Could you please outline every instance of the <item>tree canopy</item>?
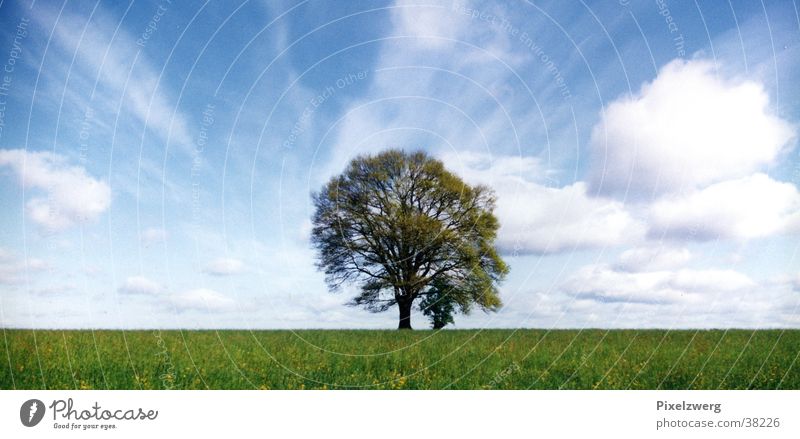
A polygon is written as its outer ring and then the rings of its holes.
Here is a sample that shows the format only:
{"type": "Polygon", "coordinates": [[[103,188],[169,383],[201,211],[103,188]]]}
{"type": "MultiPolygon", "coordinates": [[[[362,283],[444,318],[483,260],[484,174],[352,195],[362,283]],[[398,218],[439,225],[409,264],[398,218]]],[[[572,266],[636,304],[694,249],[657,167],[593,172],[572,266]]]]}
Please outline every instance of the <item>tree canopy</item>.
{"type": "Polygon", "coordinates": [[[466,314],[476,305],[484,311],[495,311],[502,305],[496,286],[507,274],[508,268],[494,246],[499,223],[493,212],[497,198],[489,187],[481,185],[471,186],[446,169],[443,163],[423,152],[408,153],[400,150],[389,150],[373,156],[366,155],[355,158],[341,175],[333,177],[319,192],[312,194],[314,206],[312,243],[318,254],[318,266],[325,274],[326,282],[334,292],[347,283],[358,285],[360,291],[349,304],[375,312],[385,311],[397,304],[399,311],[399,329],[411,329],[411,311],[417,299],[422,299],[422,310],[426,315],[439,317],[439,321],[431,320],[436,328],[451,322],[454,309],[466,314]]]}

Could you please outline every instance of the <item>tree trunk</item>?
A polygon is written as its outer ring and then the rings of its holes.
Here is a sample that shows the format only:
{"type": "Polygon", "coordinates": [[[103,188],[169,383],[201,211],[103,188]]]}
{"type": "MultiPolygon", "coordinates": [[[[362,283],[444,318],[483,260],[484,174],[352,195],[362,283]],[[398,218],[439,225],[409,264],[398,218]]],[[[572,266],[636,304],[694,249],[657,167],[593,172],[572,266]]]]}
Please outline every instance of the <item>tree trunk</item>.
{"type": "Polygon", "coordinates": [[[411,330],[411,313],[412,301],[398,301],[399,315],[399,324],[398,329],[406,329],[411,330]]]}

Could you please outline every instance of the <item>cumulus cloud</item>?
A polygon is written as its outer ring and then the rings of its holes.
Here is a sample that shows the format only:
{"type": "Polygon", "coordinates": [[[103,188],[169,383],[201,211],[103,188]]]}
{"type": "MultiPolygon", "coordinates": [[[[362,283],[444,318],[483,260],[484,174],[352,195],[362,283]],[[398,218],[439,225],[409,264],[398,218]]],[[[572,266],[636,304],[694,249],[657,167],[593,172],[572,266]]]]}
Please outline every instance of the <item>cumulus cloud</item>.
{"type": "MultiPolygon", "coordinates": [[[[552,291],[531,293],[530,300],[523,298],[520,305],[527,308],[531,319],[541,325],[557,327],[641,328],[646,327],[671,328],[756,328],[796,327],[800,299],[787,277],[779,281],[759,280],[737,271],[728,269],[695,269],[657,270],[638,272],[627,272],[608,264],[591,264],[578,270],[552,291]]],[[[510,300],[509,308],[519,308],[510,300]]],[[[521,309],[508,310],[519,315],[521,309]]]]}
{"type": "MultiPolygon", "coordinates": [[[[800,300],[797,294],[781,287],[758,285],[758,295],[749,290],[719,292],[713,291],[709,294],[687,296],[687,300],[669,301],[654,300],[636,301],[617,301],[571,295],[562,291],[534,292],[526,293],[520,302],[509,303],[501,312],[505,318],[521,322],[526,326],[565,328],[595,327],[600,328],[664,328],[681,329],[704,328],[762,328],[797,327],[797,311],[800,300]]],[[[497,319],[494,323],[503,326],[503,319],[497,319]]]]}
{"type": "Polygon", "coordinates": [[[227,276],[242,273],[244,270],[244,263],[240,260],[233,258],[219,258],[205,265],[202,271],[207,274],[218,276],[227,276]]]}
{"type": "Polygon", "coordinates": [[[60,231],[77,224],[96,220],[111,204],[111,190],[107,184],[90,176],[83,167],[70,165],[65,157],[51,152],[35,152],[18,149],[0,151],[0,166],[5,166],[11,169],[25,188],[33,189],[44,194],[29,199],[26,204],[27,217],[37,224],[49,230],[60,231]]]}
{"type": "Polygon", "coordinates": [[[645,197],[694,189],[706,185],[751,174],[772,164],[795,136],[794,127],[769,112],[769,98],[762,85],[756,82],[727,80],[715,75],[712,62],[702,60],[675,60],[663,67],[653,81],[643,86],[637,96],[619,98],[607,107],[601,122],[593,130],[590,142],[592,157],[588,182],[591,193],[619,196],[629,195],[645,197]]]}
{"type": "Polygon", "coordinates": [[[134,276],[132,277],[128,277],[124,283],[118,289],[119,293],[138,295],[157,295],[163,291],[163,287],[156,282],[142,276],[134,276]]]}
{"type": "Polygon", "coordinates": [[[647,237],[659,240],[663,238],[690,241],[703,241],[715,239],[751,239],[797,232],[800,228],[800,194],[794,184],[776,181],[765,173],[793,143],[796,128],[769,111],[769,97],[761,84],[753,81],[725,79],[715,75],[712,62],[704,60],[676,60],[663,67],[653,81],[644,85],[638,95],[620,98],[609,105],[600,123],[594,127],[590,142],[592,154],[587,180],[589,192],[593,195],[606,195],[612,198],[629,197],[637,202],[632,214],[647,224],[647,237]]]}
{"type": "Polygon", "coordinates": [[[577,297],[603,302],[673,303],[678,302],[692,303],[708,299],[708,295],[718,295],[733,292],[752,291],[757,284],[745,275],[732,270],[708,269],[704,270],[684,269],[672,271],[666,270],[642,272],[631,272],[619,271],[604,264],[585,266],[580,269],[564,283],[563,287],[566,292],[577,297]]]}
{"type": "Polygon", "coordinates": [[[200,288],[176,294],[170,297],[171,303],[180,311],[194,310],[207,311],[226,311],[235,308],[235,301],[227,296],[214,290],[204,288],[200,288]]]}
{"type": "Polygon", "coordinates": [[[549,253],[567,250],[597,247],[610,247],[637,241],[642,238],[643,230],[642,225],[629,214],[622,203],[594,198],[587,195],[586,186],[582,181],[560,188],[553,188],[531,183],[523,185],[516,194],[508,194],[498,200],[497,214],[502,225],[498,240],[500,247],[507,251],[526,253],[549,253]]]}
{"type": "Polygon", "coordinates": [[[701,240],[724,238],[750,239],[784,233],[797,232],[800,228],[800,193],[794,184],[775,181],[766,175],[758,173],[748,177],[717,183],[684,196],[678,195],[662,199],[653,204],[650,210],[650,221],[648,233],[652,236],[664,236],[674,238],[701,240]]]}
{"type": "Polygon", "coordinates": [[[750,81],[725,81],[713,75],[710,63],[701,60],[673,62],[664,67],[653,82],[645,85],[637,97],[619,99],[610,105],[602,122],[594,129],[591,141],[593,152],[587,182],[580,181],[564,186],[558,184],[536,158],[469,153],[443,155],[443,160],[467,181],[491,185],[498,193],[497,214],[502,225],[498,241],[503,250],[526,253],[549,253],[582,248],[634,244],[640,248],[628,251],[618,267],[630,271],[670,269],[685,262],[689,255],[687,250],[658,249],[652,245],[662,240],[703,241],[714,239],[750,239],[797,232],[800,228],[800,194],[793,184],[780,182],[759,171],[773,163],[793,138],[794,130],[788,123],[767,113],[768,97],[761,84],[750,81]],[[632,204],[625,204],[616,196],[627,192],[641,196],[632,204]],[[597,197],[598,192],[612,197],[597,197]]]}
{"type": "Polygon", "coordinates": [[[503,156],[494,158],[483,154],[463,154],[459,156],[447,156],[443,159],[451,165],[456,172],[470,182],[486,184],[495,189],[498,197],[496,213],[501,223],[497,244],[505,253],[552,253],[566,250],[613,246],[640,240],[644,233],[644,227],[632,217],[621,202],[588,196],[585,182],[578,182],[562,187],[549,187],[547,174],[535,158],[503,156]]]}

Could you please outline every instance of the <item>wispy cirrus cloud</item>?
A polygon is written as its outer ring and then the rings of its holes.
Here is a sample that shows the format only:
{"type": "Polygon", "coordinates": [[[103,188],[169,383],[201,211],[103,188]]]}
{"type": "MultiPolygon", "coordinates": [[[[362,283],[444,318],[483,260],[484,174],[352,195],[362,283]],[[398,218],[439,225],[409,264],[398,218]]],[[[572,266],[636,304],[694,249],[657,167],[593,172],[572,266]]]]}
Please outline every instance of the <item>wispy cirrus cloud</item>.
{"type": "MultiPolygon", "coordinates": [[[[193,139],[189,132],[187,117],[177,109],[174,99],[167,89],[167,82],[160,72],[148,61],[146,54],[136,42],[136,38],[118,25],[117,20],[100,9],[90,18],[69,13],[56,14],[55,9],[37,9],[34,20],[43,31],[53,29],[54,61],[66,69],[70,66],[71,85],[80,89],[69,89],[70,95],[82,112],[88,105],[98,111],[116,113],[120,107],[123,111],[121,115],[123,122],[128,116],[140,126],[145,126],[163,142],[170,140],[188,152],[193,139]],[[75,56],[75,62],[69,61],[75,56]]],[[[103,122],[94,119],[93,123],[103,122]]]]}
{"type": "Polygon", "coordinates": [[[501,5],[482,5],[467,1],[432,0],[421,2],[397,0],[388,11],[391,25],[380,45],[379,54],[368,80],[355,86],[364,91],[359,98],[348,103],[330,134],[330,159],[315,176],[323,179],[342,169],[349,160],[358,154],[375,152],[391,146],[411,146],[435,152],[493,151],[499,155],[515,150],[540,149],[530,144],[541,135],[541,115],[529,96],[512,94],[510,85],[519,86],[518,68],[530,61],[530,53],[500,24],[473,19],[470,10],[475,10],[502,18],[511,17],[501,5]]]}

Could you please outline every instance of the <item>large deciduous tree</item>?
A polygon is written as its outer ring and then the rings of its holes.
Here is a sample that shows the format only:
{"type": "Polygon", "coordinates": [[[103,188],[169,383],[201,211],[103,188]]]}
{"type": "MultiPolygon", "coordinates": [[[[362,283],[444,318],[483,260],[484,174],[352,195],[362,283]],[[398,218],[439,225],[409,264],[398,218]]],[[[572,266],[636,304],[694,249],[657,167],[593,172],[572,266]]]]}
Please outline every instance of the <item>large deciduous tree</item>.
{"type": "Polygon", "coordinates": [[[318,254],[318,267],[324,271],[329,288],[335,292],[347,283],[356,284],[360,290],[350,303],[378,313],[397,305],[399,310],[399,329],[411,329],[411,311],[417,299],[422,299],[421,309],[438,329],[451,321],[454,310],[467,313],[476,305],[485,311],[495,311],[502,305],[496,287],[509,270],[493,245],[500,224],[493,213],[496,199],[492,190],[484,185],[471,186],[446,169],[442,163],[423,152],[408,153],[398,150],[389,150],[374,156],[361,156],[354,159],[342,174],[333,178],[317,193],[312,194],[315,211],[313,217],[312,243],[318,254]]]}

